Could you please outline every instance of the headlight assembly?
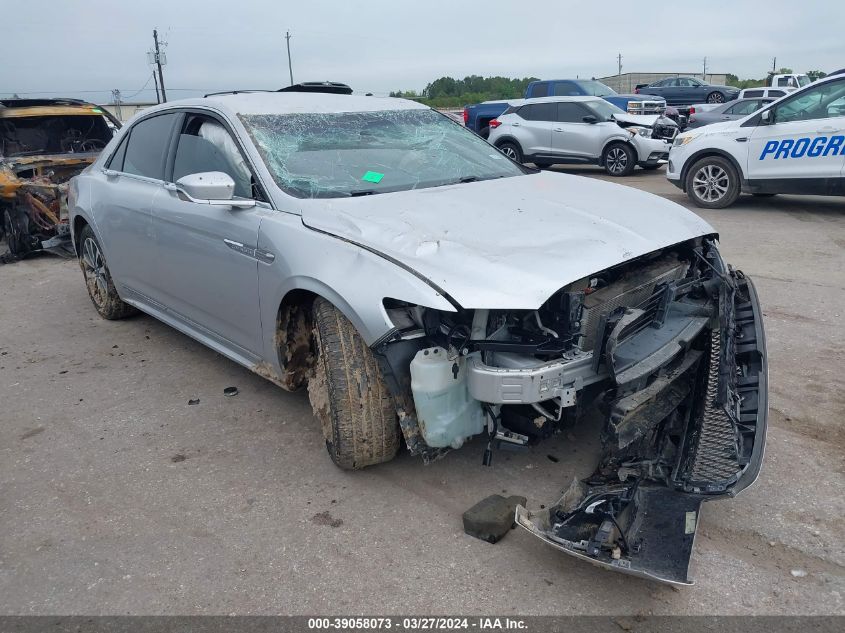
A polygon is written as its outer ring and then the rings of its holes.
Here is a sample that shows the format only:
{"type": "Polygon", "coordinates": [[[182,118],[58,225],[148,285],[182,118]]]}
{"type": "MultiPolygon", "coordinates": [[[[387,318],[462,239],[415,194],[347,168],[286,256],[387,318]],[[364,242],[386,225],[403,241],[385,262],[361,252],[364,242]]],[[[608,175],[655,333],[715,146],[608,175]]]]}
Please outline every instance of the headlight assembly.
{"type": "Polygon", "coordinates": [[[626,129],[633,135],[638,135],[647,138],[651,138],[653,132],[652,128],[638,127],[630,127],[626,129]]]}
{"type": "Polygon", "coordinates": [[[673,145],[676,146],[682,146],[687,144],[699,136],[698,134],[685,134],[683,135],[678,135],[675,139],[673,145]]]}

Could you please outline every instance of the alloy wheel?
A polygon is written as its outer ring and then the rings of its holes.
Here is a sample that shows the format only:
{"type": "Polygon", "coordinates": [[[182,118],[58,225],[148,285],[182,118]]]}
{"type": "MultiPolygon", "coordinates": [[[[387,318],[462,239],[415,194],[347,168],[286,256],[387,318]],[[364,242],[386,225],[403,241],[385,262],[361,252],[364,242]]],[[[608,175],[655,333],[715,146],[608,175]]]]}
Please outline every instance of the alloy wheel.
{"type": "Polygon", "coordinates": [[[693,188],[696,195],[702,200],[706,202],[716,202],[722,199],[727,193],[730,186],[730,178],[727,172],[718,165],[705,165],[696,172],[693,178],[693,188]]]}
{"type": "Polygon", "coordinates": [[[606,161],[609,171],[615,174],[624,172],[628,163],[628,157],[626,152],[622,148],[616,147],[610,149],[607,154],[606,161]]]}
{"type": "Polygon", "coordinates": [[[82,266],[87,288],[92,299],[96,305],[102,307],[108,299],[108,272],[105,262],[98,245],[95,240],[89,237],[83,242],[82,262],[82,266]]]}
{"type": "Polygon", "coordinates": [[[708,96],[707,103],[724,103],[724,98],[722,94],[717,92],[715,92],[708,96]]]}
{"type": "Polygon", "coordinates": [[[504,155],[513,160],[517,160],[517,154],[515,148],[509,145],[505,145],[501,150],[504,155]]]}

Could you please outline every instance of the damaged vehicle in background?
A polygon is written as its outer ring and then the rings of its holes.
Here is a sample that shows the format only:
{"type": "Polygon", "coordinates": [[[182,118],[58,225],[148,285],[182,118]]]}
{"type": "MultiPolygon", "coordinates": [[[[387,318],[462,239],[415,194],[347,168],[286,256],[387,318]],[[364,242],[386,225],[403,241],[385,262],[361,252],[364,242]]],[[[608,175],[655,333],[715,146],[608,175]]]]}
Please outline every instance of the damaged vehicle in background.
{"type": "Polygon", "coordinates": [[[106,111],[92,104],[72,99],[0,99],[0,214],[2,218],[0,237],[5,236],[10,258],[15,259],[37,250],[50,250],[63,254],[72,254],[66,204],[68,181],[92,163],[121,124],[106,111]]]}
{"type": "Polygon", "coordinates": [[[402,444],[428,464],[477,436],[487,440],[481,462],[491,466],[495,449],[538,442],[596,411],[603,446],[593,473],[563,499],[534,514],[519,506],[517,523],[557,548],[600,565],[668,582],[685,583],[701,502],[738,493],[756,478],[762,461],[767,413],[766,352],[760,308],[752,281],[722,261],[713,228],[686,209],[651,194],[598,180],[532,170],[510,160],[473,133],[423,105],[406,100],[337,95],[252,92],[173,102],[146,110],[119,134],[90,169],[73,179],[69,198],[74,240],[91,300],[103,318],[121,318],[140,308],[288,390],[306,387],[330,457],[342,469],[359,469],[393,459],[402,444]]]}
{"type": "Polygon", "coordinates": [[[516,162],[532,162],[540,168],[562,163],[585,163],[603,166],[610,176],[626,176],[631,174],[637,165],[645,169],[656,169],[666,164],[672,143],[678,132],[677,123],[660,115],[630,115],[600,97],[553,97],[514,101],[503,114],[489,123],[491,130],[488,141],[516,162]]]}

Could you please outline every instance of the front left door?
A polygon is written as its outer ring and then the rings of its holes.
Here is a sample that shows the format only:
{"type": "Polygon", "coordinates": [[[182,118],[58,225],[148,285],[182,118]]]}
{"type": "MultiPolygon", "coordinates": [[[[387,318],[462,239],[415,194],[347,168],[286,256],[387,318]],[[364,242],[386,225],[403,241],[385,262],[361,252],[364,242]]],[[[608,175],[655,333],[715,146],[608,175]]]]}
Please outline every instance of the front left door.
{"type": "Polygon", "coordinates": [[[749,180],[799,179],[812,188],[818,187],[820,192],[827,192],[829,187],[841,187],[840,177],[845,159],[845,113],[836,106],[845,98],[845,78],[812,86],[780,100],[768,108],[771,120],[770,124],[758,124],[751,129],[748,139],[749,149],[747,173],[749,180]]]}
{"type": "Polygon", "coordinates": [[[584,117],[590,115],[597,116],[578,102],[558,102],[557,107],[557,120],[555,125],[552,129],[552,143],[555,154],[586,159],[593,159],[600,156],[604,139],[607,137],[607,125],[618,127],[615,123],[596,122],[588,123],[584,121],[584,117]]]}
{"type": "Polygon", "coordinates": [[[185,175],[213,171],[228,173],[236,181],[235,197],[251,198],[255,195],[249,185],[243,185],[245,163],[237,145],[222,121],[206,114],[186,113],[175,140],[176,146],[168,166],[168,181],[153,201],[153,219],[159,275],[158,300],[177,318],[194,330],[213,339],[248,359],[259,357],[262,346],[258,293],[258,275],[259,257],[256,252],[260,222],[267,209],[260,203],[256,207],[244,209],[191,202],[178,193],[174,182],[185,175]]]}

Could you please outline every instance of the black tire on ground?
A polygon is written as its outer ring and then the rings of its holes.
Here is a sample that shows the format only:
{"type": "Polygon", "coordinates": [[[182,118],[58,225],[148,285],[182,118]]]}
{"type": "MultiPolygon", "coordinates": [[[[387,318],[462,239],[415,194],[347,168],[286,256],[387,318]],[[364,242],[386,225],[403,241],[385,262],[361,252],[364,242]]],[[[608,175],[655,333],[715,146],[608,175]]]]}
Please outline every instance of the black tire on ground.
{"type": "Polygon", "coordinates": [[[116,289],[98,241],[92,229],[86,223],[79,235],[79,262],[82,270],[89,296],[96,310],[101,317],[108,320],[118,320],[137,313],[137,309],[122,301],[116,289]]]}
{"type": "Polygon", "coordinates": [[[709,93],[706,100],[707,103],[725,103],[725,98],[723,94],[717,91],[709,93]]]}
{"type": "Polygon", "coordinates": [[[523,163],[524,157],[521,149],[518,144],[508,141],[497,145],[497,148],[504,154],[513,160],[519,163],[523,163]]]}
{"type": "Polygon", "coordinates": [[[717,156],[709,156],[701,159],[692,165],[687,174],[685,182],[686,191],[691,200],[699,207],[713,209],[724,208],[734,203],[740,193],[739,177],[736,170],[730,161],[725,158],[717,156]]]}
{"type": "Polygon", "coordinates": [[[602,161],[605,169],[608,174],[615,177],[622,177],[630,175],[634,170],[636,166],[636,157],[632,148],[625,143],[619,142],[615,142],[608,145],[604,152],[602,161]]]}
{"type": "Polygon", "coordinates": [[[650,165],[641,165],[644,170],[654,171],[664,166],[660,164],[652,164],[650,165]]]}
{"type": "Polygon", "coordinates": [[[373,353],[352,324],[337,308],[323,298],[317,298],[313,305],[317,357],[314,372],[308,382],[308,394],[315,416],[320,420],[328,452],[335,464],[345,470],[354,470],[389,461],[395,457],[400,445],[400,432],[396,409],[373,353]]]}
{"type": "Polygon", "coordinates": [[[23,212],[17,209],[12,209],[6,208],[3,213],[3,232],[5,235],[9,252],[13,255],[17,257],[23,256],[31,250],[29,247],[29,217],[23,212]]]}
{"type": "Polygon", "coordinates": [[[490,129],[489,125],[481,128],[478,135],[485,139],[489,139],[490,129]]]}

